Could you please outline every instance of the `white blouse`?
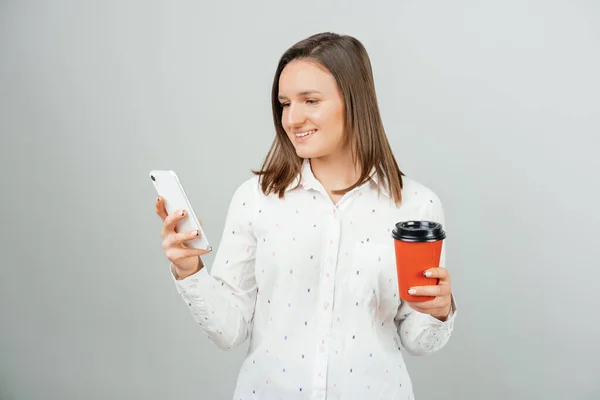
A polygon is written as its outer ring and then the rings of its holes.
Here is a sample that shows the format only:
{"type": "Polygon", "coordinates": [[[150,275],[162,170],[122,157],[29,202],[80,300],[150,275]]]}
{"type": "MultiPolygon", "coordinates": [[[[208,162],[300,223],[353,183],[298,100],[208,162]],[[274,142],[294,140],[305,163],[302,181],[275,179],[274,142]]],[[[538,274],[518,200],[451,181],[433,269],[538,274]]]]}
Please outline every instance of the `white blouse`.
{"type": "MultiPolygon", "coordinates": [[[[396,222],[404,220],[428,220],[444,223],[443,209],[439,199],[432,190],[404,176],[403,203],[397,207],[375,174],[371,180],[348,193],[335,205],[312,173],[309,160],[304,161],[302,174],[280,200],[276,194],[265,196],[260,189],[258,177],[251,178],[238,187],[230,204],[220,245],[210,272],[206,266],[197,273],[182,280],[174,279],[177,288],[196,321],[218,347],[229,350],[250,339],[249,350],[240,370],[233,400],[266,399],[360,399],[413,400],[412,384],[400,348],[414,355],[426,355],[441,349],[449,340],[456,315],[454,302],[450,317],[444,322],[412,309],[399,298],[392,230],[396,222]]],[[[440,265],[444,266],[446,248],[444,243],[440,265]]]]}

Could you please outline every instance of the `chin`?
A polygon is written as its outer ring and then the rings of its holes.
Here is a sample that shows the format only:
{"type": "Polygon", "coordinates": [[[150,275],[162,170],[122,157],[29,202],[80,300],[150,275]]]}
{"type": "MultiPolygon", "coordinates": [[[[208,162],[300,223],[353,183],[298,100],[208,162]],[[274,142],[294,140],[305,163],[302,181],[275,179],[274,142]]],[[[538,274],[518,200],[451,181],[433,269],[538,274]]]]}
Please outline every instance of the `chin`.
{"type": "Polygon", "coordinates": [[[307,159],[313,159],[322,156],[322,152],[320,152],[317,150],[312,149],[308,148],[296,148],[296,153],[300,158],[307,159]]]}

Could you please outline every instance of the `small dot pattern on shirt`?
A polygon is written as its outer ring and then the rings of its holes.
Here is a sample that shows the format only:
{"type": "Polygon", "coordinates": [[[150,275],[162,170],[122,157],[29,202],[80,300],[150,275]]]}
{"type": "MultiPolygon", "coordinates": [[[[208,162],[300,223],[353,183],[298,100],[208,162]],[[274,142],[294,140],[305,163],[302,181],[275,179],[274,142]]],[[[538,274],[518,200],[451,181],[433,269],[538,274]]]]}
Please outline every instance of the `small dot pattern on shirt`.
{"type": "Polygon", "coordinates": [[[392,230],[395,221],[424,219],[444,222],[441,205],[434,193],[415,181],[405,177],[402,206],[398,208],[385,196],[378,196],[376,183],[368,182],[348,193],[334,206],[310,170],[309,162],[303,164],[301,187],[287,192],[285,199],[261,194],[256,178],[248,180],[236,190],[227,217],[224,236],[209,272],[205,269],[175,284],[199,325],[218,346],[227,349],[239,346],[247,336],[251,338],[251,346],[238,378],[235,395],[238,399],[286,398],[286,393],[324,395],[354,400],[373,397],[372,389],[376,387],[395,387],[399,397],[377,393],[389,400],[405,400],[412,397],[410,378],[404,367],[401,345],[416,354],[429,354],[443,347],[451,335],[455,313],[445,322],[417,314],[398,298],[392,230]],[[390,344],[376,342],[395,336],[399,341],[396,352],[384,351],[390,344]]]}

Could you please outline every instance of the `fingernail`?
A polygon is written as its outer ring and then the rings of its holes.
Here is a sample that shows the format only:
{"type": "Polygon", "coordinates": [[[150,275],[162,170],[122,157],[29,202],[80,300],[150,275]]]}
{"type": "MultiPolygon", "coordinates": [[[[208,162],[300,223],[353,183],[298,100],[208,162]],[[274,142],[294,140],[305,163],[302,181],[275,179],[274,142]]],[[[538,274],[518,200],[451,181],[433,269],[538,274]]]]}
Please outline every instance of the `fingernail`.
{"type": "Polygon", "coordinates": [[[414,295],[416,292],[416,290],[414,289],[409,289],[408,292],[410,295],[414,295]]]}
{"type": "Polygon", "coordinates": [[[157,197],[156,200],[156,202],[159,202],[160,198],[161,197],[157,197]]]}
{"type": "Polygon", "coordinates": [[[425,271],[424,275],[427,277],[431,277],[432,276],[432,272],[430,271],[425,271]]]}
{"type": "Polygon", "coordinates": [[[212,246],[209,246],[209,250],[211,253],[213,249],[212,246]]]}
{"type": "Polygon", "coordinates": [[[180,216],[184,216],[185,212],[183,209],[181,212],[180,210],[180,216]]]}
{"type": "Polygon", "coordinates": [[[193,234],[193,236],[198,236],[199,235],[199,231],[196,230],[193,234]]]}

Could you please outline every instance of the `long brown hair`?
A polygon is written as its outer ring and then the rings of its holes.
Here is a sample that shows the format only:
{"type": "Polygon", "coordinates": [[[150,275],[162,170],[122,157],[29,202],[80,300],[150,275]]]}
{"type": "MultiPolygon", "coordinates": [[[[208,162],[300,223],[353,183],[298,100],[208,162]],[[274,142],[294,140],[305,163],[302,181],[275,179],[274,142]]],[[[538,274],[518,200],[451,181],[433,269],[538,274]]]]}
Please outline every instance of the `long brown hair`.
{"type": "Polygon", "coordinates": [[[311,36],[295,44],[284,53],[280,59],[274,78],[272,88],[272,109],[276,135],[260,171],[252,171],[261,177],[261,188],[264,194],[277,193],[281,199],[286,190],[301,172],[303,159],[298,156],[282,125],[282,107],[278,98],[280,75],[287,64],[294,60],[300,59],[318,63],[333,75],[341,93],[344,104],[344,131],[351,145],[353,161],[359,165],[361,173],[358,181],[346,189],[334,191],[335,194],[343,194],[366,182],[374,168],[380,183],[384,185],[396,204],[400,204],[402,199],[401,190],[403,186],[402,173],[398,166],[387,139],[380,115],[370,60],[362,43],[353,37],[326,32],[311,36]]]}

